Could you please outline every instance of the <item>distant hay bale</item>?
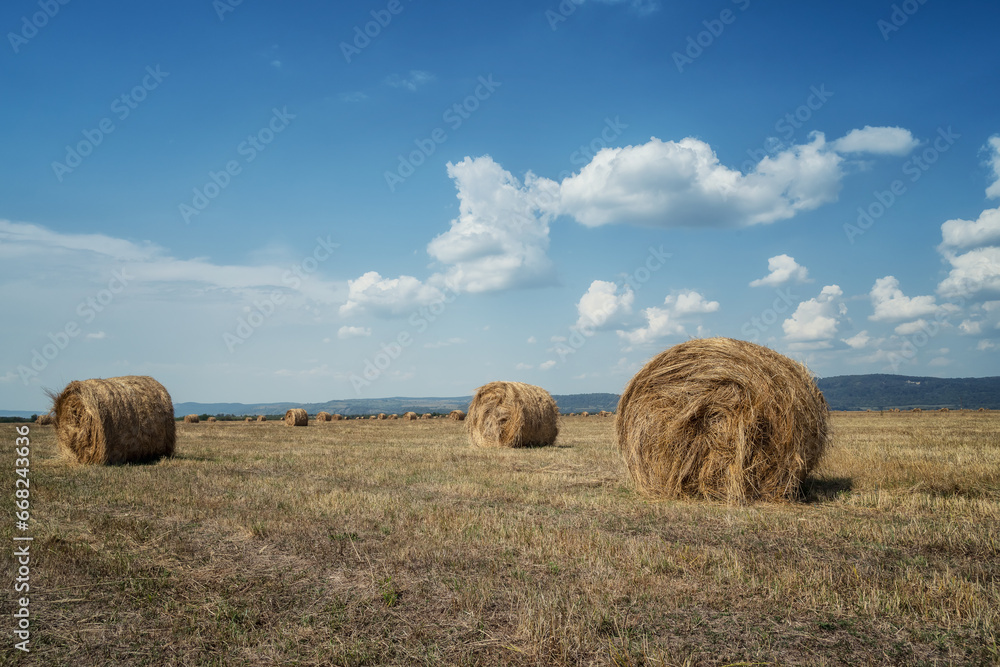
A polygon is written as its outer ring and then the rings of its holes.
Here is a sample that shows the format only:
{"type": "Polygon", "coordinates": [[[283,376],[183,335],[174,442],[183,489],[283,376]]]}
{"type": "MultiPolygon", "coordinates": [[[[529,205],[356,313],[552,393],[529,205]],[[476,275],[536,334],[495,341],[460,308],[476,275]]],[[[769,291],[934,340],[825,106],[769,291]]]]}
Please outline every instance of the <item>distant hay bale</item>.
{"type": "Polygon", "coordinates": [[[248,423],[253,421],[254,420],[250,417],[247,417],[243,420],[248,423]]]}
{"type": "Polygon", "coordinates": [[[343,415],[338,414],[334,414],[330,416],[330,421],[339,421],[344,419],[343,415]]]}
{"type": "Polygon", "coordinates": [[[60,449],[71,455],[80,463],[97,464],[118,464],[150,460],[174,454],[176,441],[175,419],[171,397],[160,383],[148,376],[124,376],[104,379],[92,379],[70,382],[59,395],[51,394],[57,437],[60,449]]]}
{"type": "Polygon", "coordinates": [[[212,423],[217,422],[217,418],[213,416],[209,416],[206,421],[209,423],[212,423]]]}
{"type": "Polygon", "coordinates": [[[450,420],[460,421],[464,421],[466,418],[466,413],[457,409],[450,412],[448,416],[450,420]]]}
{"type": "Polygon", "coordinates": [[[379,413],[377,417],[378,420],[383,420],[387,419],[387,415],[384,413],[379,413]]]}
{"type": "Polygon", "coordinates": [[[316,413],[316,422],[324,422],[331,421],[331,417],[330,413],[323,411],[316,413]]]}
{"type": "Polygon", "coordinates": [[[554,400],[548,392],[540,387],[524,383],[498,381],[486,384],[477,390],[471,404],[465,421],[471,445],[482,447],[524,447],[552,445],[558,434],[558,409],[554,400]]]}
{"type": "Polygon", "coordinates": [[[640,492],[657,497],[700,496],[734,503],[795,498],[803,481],[820,460],[827,444],[828,405],[805,366],[765,347],[725,337],[689,340],[662,352],[646,364],[629,382],[619,400],[616,423],[616,442],[632,480],[640,492]]]}
{"type": "Polygon", "coordinates": [[[976,411],[981,412],[985,412],[987,411],[985,407],[981,407],[976,411]]]}
{"type": "Polygon", "coordinates": [[[922,409],[920,408],[914,408],[910,411],[916,413],[922,412],[922,409]]]}
{"type": "Polygon", "coordinates": [[[949,408],[945,407],[943,407],[939,409],[939,412],[948,412],[950,411],[949,408]]]}
{"type": "Polygon", "coordinates": [[[198,414],[188,414],[183,419],[184,423],[199,423],[200,421],[198,414]]]}
{"type": "Polygon", "coordinates": [[[421,415],[420,419],[430,419],[432,418],[432,414],[430,413],[425,413],[421,415]]]}
{"type": "Polygon", "coordinates": [[[603,411],[603,410],[598,413],[598,416],[604,418],[612,416],[613,413],[609,412],[611,411],[603,411]]]}
{"type": "Polygon", "coordinates": [[[267,420],[266,416],[264,415],[259,415],[256,420],[258,422],[266,422],[267,420]]]}
{"type": "Polygon", "coordinates": [[[287,409],[284,418],[284,422],[286,426],[308,426],[308,415],[305,409],[299,408],[287,409]]]}
{"type": "Polygon", "coordinates": [[[414,420],[418,419],[417,413],[413,412],[405,412],[402,418],[405,420],[414,420]]]}
{"type": "Polygon", "coordinates": [[[399,415],[397,414],[392,414],[387,418],[390,420],[397,420],[399,419],[399,415]]]}
{"type": "Polygon", "coordinates": [[[580,414],[581,417],[589,417],[590,415],[591,414],[587,411],[582,411],[580,414]]]}
{"type": "Polygon", "coordinates": [[[42,415],[38,415],[36,420],[36,424],[41,425],[53,425],[55,422],[55,416],[51,413],[42,415]]]}

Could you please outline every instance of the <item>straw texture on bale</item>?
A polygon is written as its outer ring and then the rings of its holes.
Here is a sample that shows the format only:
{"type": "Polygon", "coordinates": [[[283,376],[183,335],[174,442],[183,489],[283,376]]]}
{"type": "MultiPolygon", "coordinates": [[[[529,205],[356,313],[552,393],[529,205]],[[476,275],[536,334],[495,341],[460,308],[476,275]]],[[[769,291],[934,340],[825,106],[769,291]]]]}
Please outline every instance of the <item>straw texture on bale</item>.
{"type": "Polygon", "coordinates": [[[451,411],[448,415],[450,419],[457,421],[464,421],[466,418],[466,413],[460,410],[455,410],[451,411]]]}
{"type": "Polygon", "coordinates": [[[294,408],[286,411],[284,418],[284,422],[286,426],[308,426],[308,415],[305,409],[299,408],[294,408]]]}
{"type": "Polygon", "coordinates": [[[54,415],[50,413],[43,415],[38,415],[36,422],[39,425],[53,425],[55,420],[54,415]]]}
{"type": "Polygon", "coordinates": [[[631,379],[620,398],[615,425],[617,444],[631,478],[642,494],[668,498],[699,496],[736,503],[764,500],[792,499],[798,495],[801,484],[822,457],[827,443],[828,405],[805,366],[763,346],[727,338],[709,338],[686,341],[655,356],[631,379]]]}
{"type": "Polygon", "coordinates": [[[580,413],[581,418],[582,417],[589,417],[590,415],[590,413],[586,411],[584,411],[580,413]]]}
{"type": "Polygon", "coordinates": [[[498,381],[486,384],[478,389],[472,401],[465,421],[471,445],[482,447],[520,447],[553,445],[558,434],[558,409],[554,400],[548,392],[540,387],[524,383],[498,381]]]}
{"type": "Polygon", "coordinates": [[[378,420],[383,420],[387,419],[387,414],[385,413],[379,413],[377,417],[378,420]]]}
{"type": "Polygon", "coordinates": [[[250,417],[247,417],[243,420],[246,422],[251,422],[254,420],[250,417]]]}
{"type": "Polygon", "coordinates": [[[387,418],[390,420],[397,420],[399,419],[399,415],[397,414],[392,414],[387,418]]]}
{"type": "Polygon", "coordinates": [[[174,455],[176,440],[175,420],[172,401],[167,391],[159,382],[148,376],[123,376],[104,379],[93,379],[70,382],[59,395],[51,394],[58,442],[61,449],[76,458],[80,463],[97,464],[118,464],[143,461],[174,455]]]}
{"type": "Polygon", "coordinates": [[[258,422],[266,422],[267,420],[266,416],[264,415],[259,415],[256,420],[258,422]]]}
{"type": "Polygon", "coordinates": [[[432,417],[431,413],[425,413],[421,415],[420,419],[431,419],[432,417]]]}
{"type": "MultiPolygon", "coordinates": [[[[913,412],[922,412],[922,409],[920,408],[914,408],[910,411],[913,412]]],[[[869,411],[870,413],[870,410],[869,411]]]]}
{"type": "Polygon", "coordinates": [[[329,412],[322,411],[316,414],[316,421],[321,422],[331,421],[331,416],[329,412]]]}
{"type": "Polygon", "coordinates": [[[978,412],[985,412],[987,411],[986,408],[982,407],[981,406],[978,410],[978,412]]]}
{"type": "Polygon", "coordinates": [[[405,420],[416,420],[418,417],[416,413],[414,412],[405,412],[402,418],[405,420]]]}
{"type": "Polygon", "coordinates": [[[217,422],[217,418],[213,416],[209,416],[206,421],[210,423],[212,423],[217,422]]]}
{"type": "Polygon", "coordinates": [[[184,423],[200,423],[199,415],[195,414],[188,414],[183,419],[184,423]]]}
{"type": "Polygon", "coordinates": [[[343,415],[337,414],[333,414],[330,418],[331,421],[339,421],[344,419],[343,415]]]}
{"type": "Polygon", "coordinates": [[[612,416],[613,413],[609,412],[611,411],[603,411],[603,410],[598,413],[598,416],[604,418],[612,416]]]}

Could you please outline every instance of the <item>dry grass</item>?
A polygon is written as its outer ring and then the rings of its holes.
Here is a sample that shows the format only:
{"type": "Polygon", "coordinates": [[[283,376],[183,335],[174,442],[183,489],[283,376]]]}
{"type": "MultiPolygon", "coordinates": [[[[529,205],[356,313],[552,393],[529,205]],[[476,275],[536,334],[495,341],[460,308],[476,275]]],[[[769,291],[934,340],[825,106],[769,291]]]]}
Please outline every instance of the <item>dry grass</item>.
{"type": "Polygon", "coordinates": [[[803,481],[820,460],[827,444],[827,404],[805,366],[768,348],[748,342],[727,338],[693,339],[667,349],[648,362],[629,382],[619,400],[616,422],[616,441],[632,480],[643,494],[666,498],[700,496],[734,503],[797,498],[803,481]]]}
{"type": "MultiPolygon", "coordinates": [[[[996,664],[1000,659],[1000,414],[926,412],[834,414],[832,447],[806,487],[807,502],[731,506],[707,501],[644,501],[625,482],[610,419],[563,420],[558,446],[526,450],[468,448],[463,432],[444,421],[342,423],[335,431],[221,422],[214,429],[178,424],[179,455],[152,465],[108,467],[70,465],[59,458],[53,429],[32,427],[32,653],[17,662],[42,665],[453,665],[996,664]]],[[[0,467],[0,487],[14,489],[13,464],[0,467]]],[[[13,519],[0,523],[0,541],[12,544],[13,519]]],[[[14,426],[1,425],[0,441],[13,445],[14,426]]],[[[15,662],[9,643],[0,662],[15,662]]],[[[4,596],[3,614],[13,613],[10,596],[4,596]]]]}

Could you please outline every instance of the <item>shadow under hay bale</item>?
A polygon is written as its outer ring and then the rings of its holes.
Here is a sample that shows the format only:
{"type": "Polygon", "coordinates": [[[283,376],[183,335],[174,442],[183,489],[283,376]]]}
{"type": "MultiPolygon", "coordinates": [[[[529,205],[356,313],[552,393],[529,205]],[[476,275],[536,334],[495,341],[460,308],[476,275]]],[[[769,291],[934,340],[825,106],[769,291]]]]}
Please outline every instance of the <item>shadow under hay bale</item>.
{"type": "Polygon", "coordinates": [[[94,464],[118,464],[147,461],[175,454],[176,428],[171,397],[160,383],[148,376],[123,376],[104,379],[93,379],[70,382],[59,395],[51,394],[58,442],[61,449],[81,463],[94,464]]]}
{"type": "Polygon", "coordinates": [[[615,425],[617,444],[629,473],[640,493],[663,498],[698,496],[735,503],[796,498],[807,475],[818,464],[827,444],[828,405],[805,366],[761,345],[727,338],[696,339],[674,346],[656,356],[632,378],[620,398],[615,425]]]}
{"type": "Polygon", "coordinates": [[[284,422],[286,426],[308,426],[308,416],[306,410],[300,408],[288,409],[284,416],[284,422]]]}
{"type": "Polygon", "coordinates": [[[524,383],[496,381],[478,388],[469,408],[465,421],[471,445],[481,447],[527,447],[553,445],[558,434],[558,409],[554,400],[549,393],[540,387],[524,383]]]}

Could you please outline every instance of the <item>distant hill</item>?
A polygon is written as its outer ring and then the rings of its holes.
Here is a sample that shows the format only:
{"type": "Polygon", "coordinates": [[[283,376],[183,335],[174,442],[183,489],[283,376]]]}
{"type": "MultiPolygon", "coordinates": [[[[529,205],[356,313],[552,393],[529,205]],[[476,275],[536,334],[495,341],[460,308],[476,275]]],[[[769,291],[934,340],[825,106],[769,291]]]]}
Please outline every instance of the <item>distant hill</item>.
{"type": "MultiPolygon", "coordinates": [[[[852,375],[821,378],[816,382],[833,410],[899,409],[934,409],[943,407],[1000,410],[1000,377],[968,378],[938,378],[879,374],[875,375],[852,375]]],[[[322,411],[351,415],[373,414],[381,412],[401,414],[408,411],[446,413],[456,409],[467,411],[472,396],[456,397],[395,397],[372,399],[346,399],[304,404],[288,402],[247,404],[241,403],[204,403],[186,402],[174,404],[175,415],[198,414],[221,415],[281,415],[289,408],[302,407],[312,414],[322,411]]],[[[553,395],[562,413],[588,411],[615,410],[620,396],[610,393],[553,395]]],[[[0,411],[0,416],[28,417],[34,413],[27,411],[0,411]]],[[[35,410],[34,414],[43,414],[46,410],[35,410]]]]}
{"type": "Polygon", "coordinates": [[[977,409],[981,407],[989,409],[1000,409],[1000,377],[961,378],[912,377],[897,375],[878,374],[838,376],[819,379],[817,383],[833,410],[856,410],[892,408],[909,409],[917,407],[924,409],[934,409],[944,407],[951,409],[966,408],[977,409]]]}

